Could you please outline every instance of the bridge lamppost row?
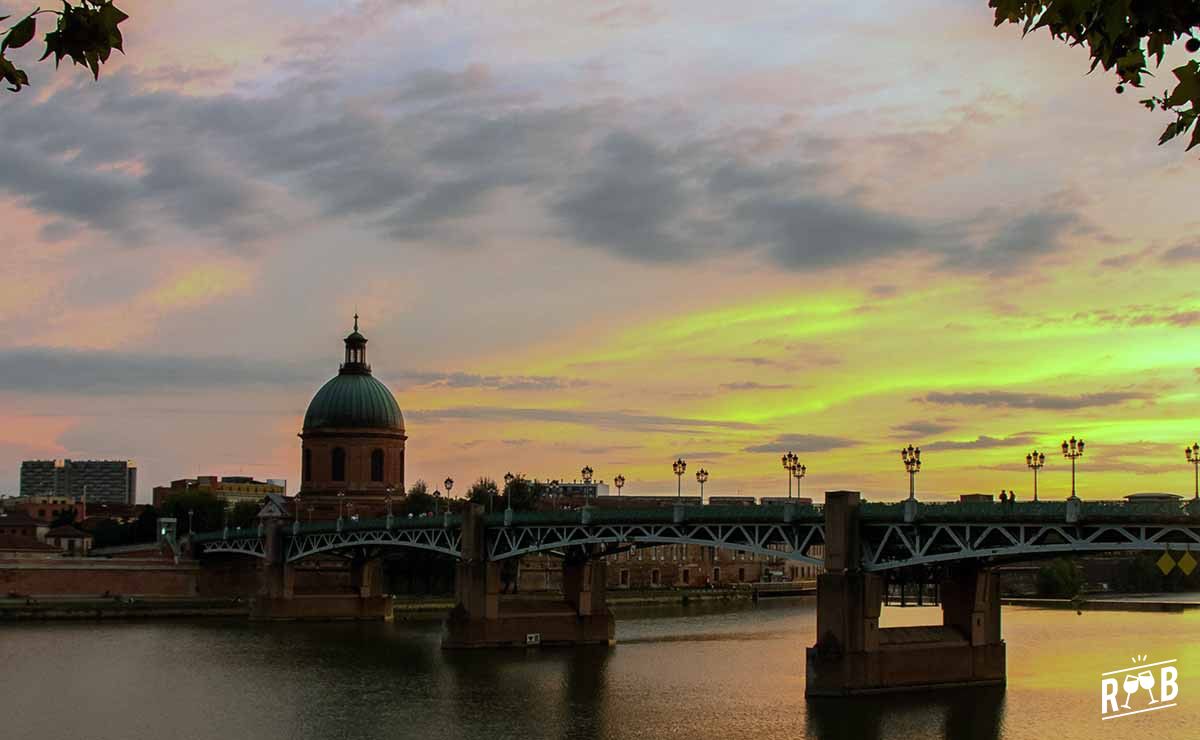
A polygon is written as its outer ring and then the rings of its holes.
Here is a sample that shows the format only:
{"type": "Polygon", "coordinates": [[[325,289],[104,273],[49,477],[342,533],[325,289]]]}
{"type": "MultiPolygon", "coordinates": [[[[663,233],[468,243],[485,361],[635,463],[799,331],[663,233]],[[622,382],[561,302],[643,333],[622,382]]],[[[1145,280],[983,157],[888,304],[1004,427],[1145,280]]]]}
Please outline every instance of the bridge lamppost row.
{"type": "MultiPolygon", "coordinates": [[[[513,481],[515,480],[515,476],[509,471],[504,475],[505,489],[504,493],[506,501],[511,498],[513,481]]],[[[494,507],[493,503],[494,493],[493,491],[489,489],[489,503],[488,510],[490,514],[493,511],[494,507]]]]}
{"type": "Polygon", "coordinates": [[[343,516],[343,503],[345,495],[345,491],[339,491],[337,495],[339,507],[338,508],[338,522],[340,526],[343,516]]]}
{"type": "Polygon", "coordinates": [[[807,466],[800,464],[793,469],[793,476],[796,481],[796,498],[799,499],[801,494],[800,486],[800,482],[806,475],[807,466]]]}
{"type": "Polygon", "coordinates": [[[584,484],[591,484],[594,471],[590,466],[586,466],[581,469],[581,474],[584,484]]]}
{"type": "Polygon", "coordinates": [[[1062,451],[1065,458],[1071,459],[1072,469],[1072,474],[1071,499],[1077,498],[1076,491],[1076,460],[1084,454],[1084,441],[1081,439],[1077,440],[1073,435],[1069,441],[1062,441],[1062,451]]]}
{"type": "Polygon", "coordinates": [[[910,481],[910,489],[909,500],[915,500],[915,475],[920,471],[921,463],[919,446],[915,448],[910,444],[907,448],[903,448],[900,452],[905,468],[909,475],[910,481]]]}
{"type": "Polygon", "coordinates": [[[391,520],[393,516],[392,503],[392,496],[394,488],[389,486],[386,490],[385,494],[386,514],[387,518],[391,520]]]}
{"type": "Polygon", "coordinates": [[[449,512],[450,508],[450,502],[451,492],[455,481],[449,476],[443,481],[446,492],[446,511],[449,512]]]}
{"type": "Polygon", "coordinates": [[[1200,443],[1194,443],[1192,447],[1185,447],[1185,455],[1188,462],[1192,464],[1195,470],[1195,487],[1194,500],[1200,501],[1200,443]]]}
{"type": "Polygon", "coordinates": [[[796,465],[798,464],[798,457],[791,451],[789,451],[781,457],[783,468],[788,471],[787,477],[788,479],[788,498],[790,499],[792,495],[792,479],[796,465]]]}
{"type": "Polygon", "coordinates": [[[1027,466],[1033,470],[1034,483],[1033,488],[1033,501],[1038,502],[1038,487],[1037,478],[1039,469],[1044,466],[1045,459],[1045,455],[1035,450],[1026,456],[1026,460],[1027,466]]]}
{"type": "Polygon", "coordinates": [[[625,484],[626,480],[622,474],[618,474],[613,481],[616,488],[618,492],[619,497],[621,493],[621,490],[625,484]]]}
{"type": "Polygon", "coordinates": [[[703,504],[704,500],[704,485],[707,481],[709,477],[709,472],[705,469],[702,468],[696,472],[696,479],[700,486],[701,503],[703,504]]]}
{"type": "Polygon", "coordinates": [[[677,478],[677,497],[681,498],[681,479],[683,474],[686,470],[686,463],[682,458],[678,458],[672,465],[673,471],[677,478]]]}

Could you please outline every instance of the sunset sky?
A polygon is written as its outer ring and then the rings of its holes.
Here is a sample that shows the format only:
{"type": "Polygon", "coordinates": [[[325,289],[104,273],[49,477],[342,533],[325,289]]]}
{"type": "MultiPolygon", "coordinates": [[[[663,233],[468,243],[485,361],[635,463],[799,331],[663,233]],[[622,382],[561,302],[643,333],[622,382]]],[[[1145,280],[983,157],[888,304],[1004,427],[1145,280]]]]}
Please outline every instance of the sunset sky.
{"type": "MultiPolygon", "coordinates": [[[[924,449],[917,494],[932,499],[1011,488],[1027,500],[1033,489],[1023,458],[1034,446],[1047,453],[1041,495],[1065,497],[1071,469],[1057,445],[1072,434],[1088,441],[1078,480],[1083,498],[1111,498],[1135,491],[1193,492],[1182,448],[1200,438],[1200,161],[1179,142],[1155,146],[1167,118],[1141,109],[1138,90],[1114,95],[1114,77],[1087,73],[1087,53],[1011,27],[994,28],[985,0],[887,2],[335,2],[123,1],[125,48],[94,83],[83,69],[37,64],[38,43],[11,56],[26,63],[34,87],[0,98],[0,493],[15,496],[23,458],[129,458],[138,462],[141,501],[154,485],[199,473],[299,479],[299,425],[310,397],[336,369],[357,309],[375,374],[395,392],[408,426],[407,480],[456,478],[459,492],[480,475],[572,478],[585,463],[606,481],[623,472],[627,494],[675,493],[672,459],[710,472],[706,494],[785,495],[780,453],[793,449],[808,467],[804,493],[851,488],[879,500],[908,493],[898,448],[911,443],[924,449]]],[[[31,1],[0,0],[0,15],[32,9],[31,1]]]]}

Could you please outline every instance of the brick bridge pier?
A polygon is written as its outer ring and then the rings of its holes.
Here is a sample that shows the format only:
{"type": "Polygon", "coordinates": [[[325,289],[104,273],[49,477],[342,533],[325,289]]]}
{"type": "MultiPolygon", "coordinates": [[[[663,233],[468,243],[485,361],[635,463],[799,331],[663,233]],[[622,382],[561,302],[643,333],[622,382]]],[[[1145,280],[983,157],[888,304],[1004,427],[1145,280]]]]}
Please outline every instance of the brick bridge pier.
{"type": "Polygon", "coordinates": [[[485,532],[482,507],[473,504],[464,516],[462,524],[462,556],[459,560],[456,581],[456,605],[446,622],[447,630],[442,646],[449,648],[491,647],[536,644],[613,644],[615,632],[614,617],[607,605],[606,562],[591,558],[588,545],[583,552],[569,554],[563,561],[563,602],[516,602],[499,604],[500,562],[487,559],[485,532]]]}
{"type": "Polygon", "coordinates": [[[806,651],[806,696],[840,696],[925,687],[1004,684],[1007,654],[1000,633],[1000,606],[998,577],[990,570],[966,562],[955,567],[941,584],[943,625],[880,629],[879,621],[884,585],[883,575],[862,570],[859,517],[860,493],[840,491],[827,493],[825,508],[825,573],[818,575],[817,643],[806,651]]]}

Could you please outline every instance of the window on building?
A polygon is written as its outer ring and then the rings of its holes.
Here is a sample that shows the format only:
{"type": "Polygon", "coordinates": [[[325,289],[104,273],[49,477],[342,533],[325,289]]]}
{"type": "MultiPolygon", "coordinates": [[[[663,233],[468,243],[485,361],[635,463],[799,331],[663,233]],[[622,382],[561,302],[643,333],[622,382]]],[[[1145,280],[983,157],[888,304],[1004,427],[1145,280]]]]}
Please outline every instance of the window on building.
{"type": "Polygon", "coordinates": [[[682,572],[682,580],[684,585],[688,585],[690,582],[690,569],[685,568],[682,572]]]}
{"type": "Polygon", "coordinates": [[[374,482],[380,482],[384,480],[384,451],[381,449],[374,449],[371,454],[371,480],[374,482]]]}
{"type": "Polygon", "coordinates": [[[331,479],[334,481],[345,481],[345,450],[339,447],[333,449],[331,455],[331,479]]]}
{"type": "Polygon", "coordinates": [[[627,569],[622,569],[620,572],[620,586],[624,587],[628,587],[630,584],[630,571],[627,569]]]}
{"type": "Polygon", "coordinates": [[[738,582],[745,582],[746,579],[745,574],[745,568],[740,567],[738,570],[738,582]]]}
{"type": "Polygon", "coordinates": [[[719,567],[713,568],[712,575],[712,581],[714,585],[720,583],[721,571],[719,567]]]}
{"type": "Polygon", "coordinates": [[[660,571],[657,569],[651,569],[651,586],[660,586],[660,571]]]}

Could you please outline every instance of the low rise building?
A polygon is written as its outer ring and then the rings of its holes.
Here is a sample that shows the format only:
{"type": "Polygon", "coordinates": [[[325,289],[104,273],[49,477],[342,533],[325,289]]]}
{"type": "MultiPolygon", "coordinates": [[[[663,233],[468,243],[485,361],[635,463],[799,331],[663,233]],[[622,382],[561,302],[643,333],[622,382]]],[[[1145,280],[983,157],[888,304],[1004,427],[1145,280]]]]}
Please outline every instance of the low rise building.
{"type": "Polygon", "coordinates": [[[61,552],[70,555],[86,556],[91,548],[93,538],[91,534],[70,525],[63,525],[51,529],[44,535],[44,542],[61,552]]]}
{"type": "Polygon", "coordinates": [[[197,476],[196,478],[173,480],[169,486],[161,486],[153,488],[153,500],[155,508],[162,508],[163,504],[172,496],[184,493],[208,493],[223,501],[231,508],[237,503],[243,501],[258,503],[269,494],[285,494],[287,481],[275,479],[265,481],[258,481],[246,476],[197,476]]]}

